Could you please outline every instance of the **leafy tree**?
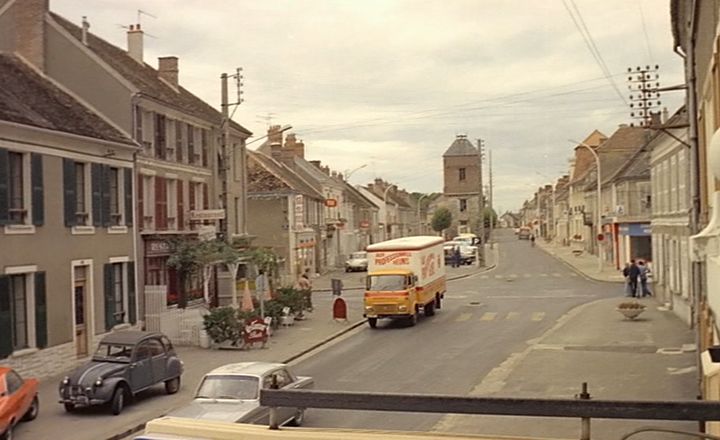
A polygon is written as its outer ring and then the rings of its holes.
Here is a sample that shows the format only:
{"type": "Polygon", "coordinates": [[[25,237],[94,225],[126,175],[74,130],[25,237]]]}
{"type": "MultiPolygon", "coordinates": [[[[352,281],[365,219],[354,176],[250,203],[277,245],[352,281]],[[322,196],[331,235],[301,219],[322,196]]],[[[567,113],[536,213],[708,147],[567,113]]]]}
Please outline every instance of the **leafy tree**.
{"type": "Polygon", "coordinates": [[[436,210],[433,215],[431,222],[431,226],[433,230],[439,233],[448,228],[452,223],[452,214],[449,209],[442,207],[436,210]]]}

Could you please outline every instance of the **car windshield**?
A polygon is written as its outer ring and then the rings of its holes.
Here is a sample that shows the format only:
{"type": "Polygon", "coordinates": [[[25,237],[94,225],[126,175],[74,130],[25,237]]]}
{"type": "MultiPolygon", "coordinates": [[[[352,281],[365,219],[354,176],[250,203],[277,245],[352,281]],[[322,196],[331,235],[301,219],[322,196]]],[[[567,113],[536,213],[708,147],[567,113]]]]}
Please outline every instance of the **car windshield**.
{"type": "Polygon", "coordinates": [[[363,259],[367,258],[367,256],[366,252],[355,252],[351,254],[351,259],[363,259]]]}
{"type": "Polygon", "coordinates": [[[400,291],[405,290],[405,276],[401,275],[378,275],[368,277],[368,290],[373,291],[400,291]]]}
{"type": "Polygon", "coordinates": [[[100,359],[104,361],[129,362],[133,347],[132,345],[120,344],[101,343],[93,356],[94,359],[100,359]]]}
{"type": "Polygon", "coordinates": [[[253,376],[229,375],[208,375],[203,380],[196,394],[196,398],[219,399],[250,400],[254,400],[258,398],[259,379],[253,376]]]}

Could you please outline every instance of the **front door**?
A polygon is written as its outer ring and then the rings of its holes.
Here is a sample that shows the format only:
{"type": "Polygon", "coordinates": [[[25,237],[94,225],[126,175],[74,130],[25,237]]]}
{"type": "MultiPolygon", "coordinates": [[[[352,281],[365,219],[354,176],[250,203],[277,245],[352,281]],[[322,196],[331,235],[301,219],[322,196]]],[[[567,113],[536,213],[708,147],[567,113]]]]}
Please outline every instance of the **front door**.
{"type": "Polygon", "coordinates": [[[74,326],[76,345],[76,354],[78,358],[88,356],[88,352],[87,297],[87,266],[76,266],[74,270],[74,302],[75,306],[74,313],[74,326]]]}
{"type": "Polygon", "coordinates": [[[130,385],[133,392],[137,392],[150,386],[154,383],[153,379],[152,356],[152,349],[148,341],[142,341],[135,349],[130,366],[130,385]]]}

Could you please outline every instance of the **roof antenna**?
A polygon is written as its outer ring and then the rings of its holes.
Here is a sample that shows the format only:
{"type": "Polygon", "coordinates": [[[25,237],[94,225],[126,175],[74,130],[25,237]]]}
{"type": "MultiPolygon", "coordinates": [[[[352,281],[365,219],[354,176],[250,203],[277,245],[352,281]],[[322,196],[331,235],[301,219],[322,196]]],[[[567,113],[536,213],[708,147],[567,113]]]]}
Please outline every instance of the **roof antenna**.
{"type": "MultiPolygon", "coordinates": [[[[148,12],[138,9],[137,12],[137,20],[136,25],[138,30],[142,29],[141,28],[141,16],[144,15],[148,16],[154,19],[157,19],[158,17],[148,12]]],[[[144,32],[144,35],[149,37],[152,38],[157,39],[157,37],[153,35],[146,32],[144,32]]]]}

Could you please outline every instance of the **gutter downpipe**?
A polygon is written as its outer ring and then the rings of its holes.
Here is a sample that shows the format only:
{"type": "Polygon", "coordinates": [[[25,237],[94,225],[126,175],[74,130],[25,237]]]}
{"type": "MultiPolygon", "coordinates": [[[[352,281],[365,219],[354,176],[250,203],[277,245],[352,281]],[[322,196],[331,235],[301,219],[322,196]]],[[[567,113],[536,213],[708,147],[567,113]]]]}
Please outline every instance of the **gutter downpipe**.
{"type": "MultiPolygon", "coordinates": [[[[143,220],[142,218],[138,219],[137,210],[138,205],[137,203],[139,194],[137,185],[139,174],[137,159],[138,153],[143,149],[142,145],[138,140],[134,140],[139,148],[133,153],[132,160],[132,174],[133,178],[132,187],[133,195],[132,199],[133,203],[132,211],[133,223],[132,231],[133,237],[133,247],[135,267],[134,274],[134,278],[136,302],[135,307],[136,309],[137,323],[142,319],[142,324],[141,328],[145,330],[147,326],[146,320],[145,299],[144,285],[138,285],[141,278],[141,273],[144,273],[144,264],[141,264],[140,257],[138,250],[139,230],[139,221],[143,220]]],[[[137,116],[137,100],[141,94],[136,92],[131,97],[131,107],[132,120],[130,138],[132,139],[136,132],[137,116]]]]}
{"type": "MultiPolygon", "coordinates": [[[[690,171],[691,206],[690,219],[690,236],[697,234],[700,230],[700,211],[701,207],[700,194],[700,173],[698,129],[697,122],[697,84],[695,56],[695,36],[697,28],[697,20],[699,13],[699,0],[693,0],[691,8],[690,34],[688,40],[688,49],[686,54],[682,53],[678,46],[673,48],[674,52],[684,59],[687,88],[686,96],[687,104],[689,128],[690,158],[691,162],[690,171]]],[[[692,281],[691,286],[693,319],[692,323],[695,328],[695,334],[697,374],[697,400],[703,400],[702,346],[702,337],[700,332],[702,327],[701,301],[702,293],[702,270],[701,263],[697,261],[691,261],[691,267],[692,281]]],[[[699,421],[699,432],[706,432],[704,422],[699,421]]]]}

